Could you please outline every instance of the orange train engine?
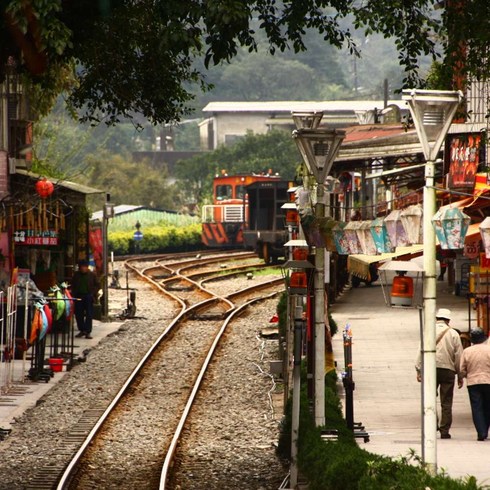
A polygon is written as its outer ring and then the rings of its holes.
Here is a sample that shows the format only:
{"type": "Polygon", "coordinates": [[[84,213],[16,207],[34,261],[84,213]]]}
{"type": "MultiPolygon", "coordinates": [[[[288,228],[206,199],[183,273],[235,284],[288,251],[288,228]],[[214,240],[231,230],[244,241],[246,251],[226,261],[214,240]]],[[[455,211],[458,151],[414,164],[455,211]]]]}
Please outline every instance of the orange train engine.
{"type": "Polygon", "coordinates": [[[246,186],[259,181],[276,181],[279,177],[268,174],[264,175],[237,175],[229,176],[223,171],[222,175],[216,176],[213,181],[213,204],[202,206],[202,242],[206,247],[215,248],[235,248],[244,246],[243,231],[247,226],[249,216],[246,186]]]}

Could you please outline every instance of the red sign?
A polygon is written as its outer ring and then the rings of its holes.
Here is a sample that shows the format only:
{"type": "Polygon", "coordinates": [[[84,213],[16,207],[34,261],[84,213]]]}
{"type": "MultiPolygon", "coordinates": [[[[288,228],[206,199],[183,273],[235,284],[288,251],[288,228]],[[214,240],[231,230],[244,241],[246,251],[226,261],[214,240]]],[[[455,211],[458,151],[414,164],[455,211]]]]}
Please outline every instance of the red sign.
{"type": "Polygon", "coordinates": [[[40,231],[27,229],[29,230],[18,230],[14,232],[13,237],[14,242],[16,245],[37,246],[57,246],[59,243],[58,232],[53,230],[40,231]]]}
{"type": "Polygon", "coordinates": [[[475,183],[475,178],[480,158],[481,133],[476,134],[471,134],[455,135],[451,137],[449,145],[449,171],[448,186],[451,188],[473,188],[475,183]]]}
{"type": "Polygon", "coordinates": [[[464,256],[471,259],[477,258],[480,253],[480,242],[478,238],[477,240],[465,242],[464,249],[464,256]]]}
{"type": "Polygon", "coordinates": [[[487,259],[485,253],[481,253],[480,256],[480,269],[490,269],[490,259],[487,259]]]}

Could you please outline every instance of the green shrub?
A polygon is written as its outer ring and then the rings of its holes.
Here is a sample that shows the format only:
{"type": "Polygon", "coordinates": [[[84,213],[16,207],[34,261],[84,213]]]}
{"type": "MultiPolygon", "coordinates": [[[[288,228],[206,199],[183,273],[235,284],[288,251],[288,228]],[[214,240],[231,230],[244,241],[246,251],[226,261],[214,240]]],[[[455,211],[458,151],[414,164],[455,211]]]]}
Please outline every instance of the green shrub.
{"type": "MultiPolygon", "coordinates": [[[[196,250],[202,247],[201,236],[201,223],[196,223],[184,227],[166,226],[160,226],[150,227],[144,230],[144,238],[138,243],[140,253],[158,253],[184,251],[196,250]]],[[[136,252],[135,243],[133,236],[134,231],[115,231],[111,232],[109,228],[108,240],[109,250],[114,252],[117,255],[127,255],[136,252]]]]}
{"type": "MultiPolygon", "coordinates": [[[[363,449],[358,446],[352,433],[347,427],[342,413],[341,402],[337,393],[337,381],[335,373],[330,373],[326,376],[325,401],[326,429],[337,429],[339,436],[337,441],[325,441],[321,439],[321,429],[315,426],[314,419],[309,409],[306,387],[306,370],[303,365],[302,374],[301,405],[298,450],[298,467],[303,476],[307,478],[310,490],[409,490],[429,488],[431,490],[481,490],[473,476],[462,479],[453,479],[444,474],[432,476],[425,471],[419,457],[413,451],[406,457],[397,459],[374,454],[363,449]]],[[[278,447],[278,455],[284,459],[289,459],[290,455],[291,436],[290,432],[292,402],[288,401],[281,429],[278,447]]]]}

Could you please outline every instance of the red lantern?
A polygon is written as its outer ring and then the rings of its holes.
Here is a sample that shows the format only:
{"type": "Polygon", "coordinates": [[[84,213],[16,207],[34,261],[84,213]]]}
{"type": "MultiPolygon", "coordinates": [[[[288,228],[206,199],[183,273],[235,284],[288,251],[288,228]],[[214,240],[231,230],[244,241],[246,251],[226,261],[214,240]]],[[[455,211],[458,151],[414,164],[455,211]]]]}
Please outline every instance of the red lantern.
{"type": "Polygon", "coordinates": [[[53,183],[45,178],[40,179],[35,185],[36,192],[37,192],[40,197],[44,199],[45,198],[49,197],[54,191],[54,187],[53,183]]]}

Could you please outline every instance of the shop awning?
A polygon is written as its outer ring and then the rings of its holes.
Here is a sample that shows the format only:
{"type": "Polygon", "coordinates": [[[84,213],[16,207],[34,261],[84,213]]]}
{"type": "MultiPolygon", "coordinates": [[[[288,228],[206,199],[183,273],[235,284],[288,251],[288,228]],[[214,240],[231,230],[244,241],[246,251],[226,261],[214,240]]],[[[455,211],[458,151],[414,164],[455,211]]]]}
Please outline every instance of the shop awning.
{"type": "Polygon", "coordinates": [[[481,223],[474,223],[469,226],[465,239],[465,244],[469,244],[478,240],[478,242],[481,238],[479,227],[481,223]]]}
{"type": "MultiPolygon", "coordinates": [[[[46,179],[50,181],[56,186],[57,186],[86,195],[101,194],[105,192],[101,190],[97,189],[81,184],[61,179],[57,179],[49,177],[46,179]]],[[[45,176],[43,176],[26,170],[20,169],[16,169],[16,174],[20,175],[37,180],[45,176]]]]}
{"type": "Polygon", "coordinates": [[[395,252],[389,253],[385,253],[378,255],[352,254],[348,256],[347,268],[349,273],[364,279],[369,279],[369,266],[374,263],[383,262],[390,259],[405,256],[415,257],[421,255],[423,251],[423,244],[414,245],[405,247],[397,247],[395,252]]]}

